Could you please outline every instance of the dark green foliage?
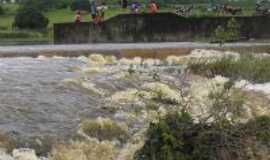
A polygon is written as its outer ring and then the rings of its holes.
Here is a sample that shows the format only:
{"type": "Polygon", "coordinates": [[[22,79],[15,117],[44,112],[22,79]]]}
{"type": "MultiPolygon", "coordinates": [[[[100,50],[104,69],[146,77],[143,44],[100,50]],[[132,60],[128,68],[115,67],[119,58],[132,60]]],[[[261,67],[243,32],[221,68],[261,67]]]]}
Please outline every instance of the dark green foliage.
{"type": "Polygon", "coordinates": [[[180,116],[179,114],[172,114],[164,119],[161,119],[158,124],[152,124],[148,130],[146,143],[142,149],[136,154],[135,159],[138,160],[185,160],[191,158],[189,154],[192,150],[192,146],[187,143],[185,145],[184,141],[192,141],[193,136],[195,130],[196,132],[196,127],[194,126],[192,118],[188,114],[184,114],[180,116]]]}
{"type": "Polygon", "coordinates": [[[71,4],[70,6],[71,10],[75,11],[76,10],[80,10],[89,11],[90,9],[90,4],[89,0],[72,0],[71,4]]]}
{"type": "Polygon", "coordinates": [[[29,7],[30,8],[26,7],[28,8],[21,8],[18,12],[15,17],[14,26],[21,29],[45,29],[47,26],[49,22],[48,18],[44,16],[42,12],[41,12],[37,9],[29,7]]]}
{"type": "Polygon", "coordinates": [[[240,26],[238,22],[237,22],[235,18],[232,18],[229,22],[228,20],[227,27],[228,37],[227,41],[238,41],[240,38],[240,26]]]}
{"type": "Polygon", "coordinates": [[[2,6],[0,4],[0,15],[3,15],[4,14],[4,10],[2,6]]]}
{"type": "Polygon", "coordinates": [[[33,8],[37,9],[41,11],[47,11],[52,9],[56,9],[67,8],[69,6],[70,2],[69,0],[26,0],[22,2],[21,5],[24,8],[33,8]]]}
{"type": "Polygon", "coordinates": [[[263,117],[259,117],[254,120],[251,121],[247,123],[246,128],[246,129],[251,135],[256,136],[257,140],[261,141],[261,142],[270,146],[270,117],[266,116],[261,116],[263,117]]]}
{"type": "Polygon", "coordinates": [[[221,44],[225,43],[226,42],[231,42],[238,41],[240,38],[240,26],[238,22],[237,22],[235,18],[231,18],[227,23],[226,27],[220,26],[217,27],[215,31],[215,41],[220,43],[221,44]]]}
{"type": "Polygon", "coordinates": [[[190,116],[186,112],[181,115],[177,114],[170,114],[165,119],[161,119],[159,123],[155,124],[151,124],[150,128],[148,129],[146,142],[143,148],[136,153],[135,158],[137,160],[210,160],[247,159],[247,154],[245,148],[248,147],[244,142],[245,139],[256,135],[257,139],[254,143],[270,142],[269,134],[270,118],[268,117],[260,117],[250,121],[246,124],[234,124],[224,122],[222,127],[215,123],[208,124],[204,123],[194,123],[190,116]]]}
{"type": "Polygon", "coordinates": [[[56,0],[58,1],[53,0],[54,2],[53,8],[58,9],[65,8],[69,7],[70,3],[70,0],[56,0]]]}
{"type": "Polygon", "coordinates": [[[212,63],[200,63],[190,64],[189,67],[193,73],[198,74],[209,77],[213,77],[216,75],[221,75],[227,77],[228,77],[234,80],[241,79],[245,79],[254,82],[262,83],[264,82],[268,82],[270,79],[270,74],[269,70],[270,64],[270,58],[264,57],[266,58],[255,58],[251,56],[242,56],[239,60],[235,60],[231,58],[224,58],[220,60],[216,61],[212,63]]]}
{"type": "Polygon", "coordinates": [[[227,34],[224,28],[225,27],[219,26],[218,26],[215,31],[215,41],[221,44],[221,45],[227,41],[227,34]]]}

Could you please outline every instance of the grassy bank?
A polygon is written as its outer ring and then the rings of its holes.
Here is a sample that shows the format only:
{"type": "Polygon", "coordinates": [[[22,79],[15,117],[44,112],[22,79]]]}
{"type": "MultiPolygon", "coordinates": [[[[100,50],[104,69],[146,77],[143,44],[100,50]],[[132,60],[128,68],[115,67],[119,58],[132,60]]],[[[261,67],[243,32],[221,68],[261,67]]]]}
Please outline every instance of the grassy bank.
{"type": "Polygon", "coordinates": [[[190,68],[192,72],[205,76],[209,77],[213,77],[216,75],[221,75],[235,80],[239,79],[239,80],[243,79],[258,83],[269,82],[270,80],[270,74],[269,70],[270,66],[270,59],[269,57],[259,58],[255,58],[252,56],[242,56],[240,59],[236,60],[229,58],[224,58],[220,60],[210,63],[204,63],[206,62],[190,64],[189,68],[190,68]]]}

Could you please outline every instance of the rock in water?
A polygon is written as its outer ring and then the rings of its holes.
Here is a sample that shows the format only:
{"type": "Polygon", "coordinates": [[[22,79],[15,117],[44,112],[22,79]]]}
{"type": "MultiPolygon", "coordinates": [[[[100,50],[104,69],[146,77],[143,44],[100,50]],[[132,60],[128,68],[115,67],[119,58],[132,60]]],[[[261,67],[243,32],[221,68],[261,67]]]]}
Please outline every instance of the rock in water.
{"type": "Polygon", "coordinates": [[[12,153],[15,160],[39,160],[39,159],[36,155],[35,151],[31,149],[21,148],[23,149],[14,149],[12,153]]]}
{"type": "Polygon", "coordinates": [[[0,151],[0,160],[14,160],[14,158],[9,155],[5,152],[1,150],[0,151]]]}

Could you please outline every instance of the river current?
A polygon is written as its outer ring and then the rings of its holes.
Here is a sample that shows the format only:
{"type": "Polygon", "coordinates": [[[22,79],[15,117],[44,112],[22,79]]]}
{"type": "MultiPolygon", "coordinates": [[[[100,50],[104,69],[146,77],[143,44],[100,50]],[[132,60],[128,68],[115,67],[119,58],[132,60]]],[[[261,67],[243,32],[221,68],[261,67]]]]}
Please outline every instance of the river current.
{"type": "Polygon", "coordinates": [[[90,105],[91,101],[88,97],[84,95],[77,89],[68,87],[62,83],[63,80],[69,78],[75,78],[79,76],[78,73],[72,72],[69,70],[74,67],[78,67],[83,65],[83,63],[75,58],[7,58],[3,59],[0,59],[0,130],[5,133],[15,135],[13,136],[28,137],[46,135],[53,135],[64,136],[75,130],[79,122],[78,115],[85,110],[91,109],[90,105]]]}

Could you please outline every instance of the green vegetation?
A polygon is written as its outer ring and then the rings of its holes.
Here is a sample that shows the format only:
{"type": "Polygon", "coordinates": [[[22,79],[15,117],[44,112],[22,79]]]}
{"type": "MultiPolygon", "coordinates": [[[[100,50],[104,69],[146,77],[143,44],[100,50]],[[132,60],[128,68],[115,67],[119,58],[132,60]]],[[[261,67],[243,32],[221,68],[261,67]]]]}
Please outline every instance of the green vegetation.
{"type": "Polygon", "coordinates": [[[233,18],[227,23],[226,28],[221,27],[223,26],[218,26],[216,30],[215,31],[215,41],[219,43],[221,44],[219,45],[221,45],[226,42],[231,42],[238,41],[240,38],[240,26],[236,20],[234,19],[236,18],[233,18]]]}
{"type": "Polygon", "coordinates": [[[227,24],[227,27],[228,37],[227,41],[236,41],[240,39],[240,27],[239,23],[234,19],[236,18],[232,18],[227,24]]]}
{"type": "Polygon", "coordinates": [[[216,75],[220,75],[231,78],[231,79],[236,80],[240,79],[239,80],[243,79],[248,80],[254,82],[261,83],[270,81],[270,73],[268,69],[269,69],[270,65],[270,58],[266,57],[262,58],[256,58],[252,56],[241,56],[240,59],[236,60],[231,58],[224,58],[211,63],[204,63],[206,62],[199,63],[195,63],[189,64],[189,67],[193,73],[198,74],[209,77],[213,77],[216,75]]]}
{"type": "Polygon", "coordinates": [[[270,117],[268,116],[260,116],[262,117],[257,117],[257,118],[248,122],[245,126],[246,131],[250,133],[249,134],[254,136],[260,141],[264,144],[270,146],[270,117]]]}
{"type": "Polygon", "coordinates": [[[14,26],[20,29],[26,29],[41,30],[46,28],[49,22],[48,18],[45,17],[42,12],[41,13],[38,9],[30,7],[23,7],[21,8],[20,8],[15,17],[14,26]]]}
{"type": "Polygon", "coordinates": [[[39,32],[35,32],[19,31],[16,31],[12,32],[0,32],[0,38],[6,38],[10,39],[21,38],[28,38],[41,37],[39,38],[43,37],[43,34],[39,32]]]}
{"type": "Polygon", "coordinates": [[[215,123],[216,124],[222,126],[224,125],[223,122],[227,122],[228,120],[233,123],[240,117],[241,117],[244,112],[243,107],[245,97],[241,94],[237,93],[237,92],[232,90],[233,85],[234,85],[233,81],[229,81],[224,84],[224,85],[222,89],[218,91],[212,92],[208,95],[209,99],[213,102],[211,106],[209,106],[209,116],[203,121],[209,121],[207,120],[212,119],[215,123]]]}
{"type": "Polygon", "coordinates": [[[3,15],[4,14],[4,10],[2,6],[0,4],[0,15],[3,15]]]}
{"type": "Polygon", "coordinates": [[[21,6],[29,8],[34,8],[40,11],[48,11],[56,9],[61,9],[69,7],[69,2],[70,4],[69,0],[56,0],[58,1],[52,0],[41,0],[43,1],[37,0],[25,0],[21,2],[21,6]]]}
{"type": "Polygon", "coordinates": [[[151,124],[150,128],[148,129],[146,142],[143,148],[136,153],[135,160],[207,160],[248,159],[247,148],[255,144],[267,147],[269,146],[270,138],[270,117],[259,117],[250,121],[245,124],[234,124],[224,121],[222,126],[218,125],[215,123],[195,123],[189,114],[185,112],[181,114],[176,114],[176,113],[167,115],[164,119],[160,119],[159,123],[155,124],[151,124]],[[250,142],[245,142],[248,138],[250,142]]]}
{"type": "Polygon", "coordinates": [[[88,0],[72,0],[70,7],[72,11],[73,9],[73,11],[80,10],[89,11],[90,9],[90,1],[88,0]]]}
{"type": "Polygon", "coordinates": [[[81,129],[87,136],[99,139],[100,140],[111,140],[116,139],[122,141],[126,140],[127,139],[127,135],[126,130],[125,130],[115,122],[109,119],[101,119],[97,120],[90,120],[84,121],[81,125],[81,129]]]}

